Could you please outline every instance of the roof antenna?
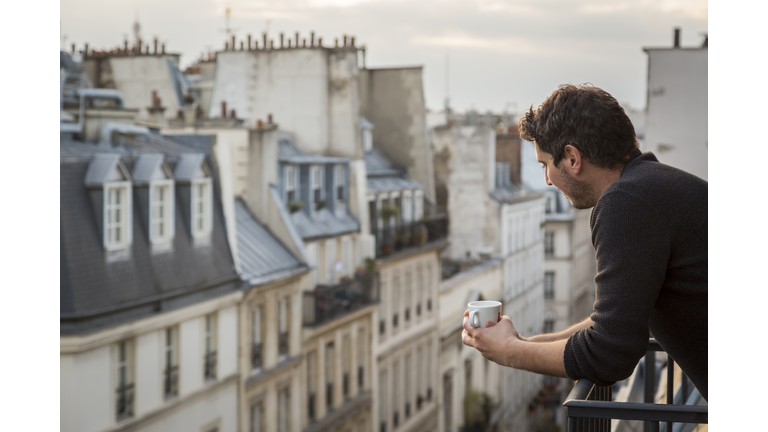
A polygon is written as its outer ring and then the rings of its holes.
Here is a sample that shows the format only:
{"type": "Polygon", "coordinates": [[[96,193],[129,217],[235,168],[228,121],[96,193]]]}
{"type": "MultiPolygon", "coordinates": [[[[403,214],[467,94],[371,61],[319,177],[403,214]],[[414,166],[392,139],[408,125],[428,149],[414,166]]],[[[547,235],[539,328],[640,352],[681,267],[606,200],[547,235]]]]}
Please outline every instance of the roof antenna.
{"type": "Polygon", "coordinates": [[[136,7],[135,12],[135,21],[133,26],[133,30],[136,43],[141,40],[141,32],[140,34],[141,27],[139,22],[138,11],[138,7],[136,7]]]}
{"type": "Polygon", "coordinates": [[[449,94],[449,54],[447,51],[446,55],[445,72],[446,73],[445,78],[446,91],[445,92],[445,112],[447,116],[451,112],[449,102],[450,101],[449,94]]]}
{"type": "MultiPolygon", "coordinates": [[[[225,32],[226,36],[226,41],[229,41],[231,37],[237,30],[238,29],[231,28],[230,24],[231,12],[231,8],[228,4],[225,9],[225,28],[222,30],[225,32]]],[[[231,48],[234,49],[234,46],[231,48]]]]}

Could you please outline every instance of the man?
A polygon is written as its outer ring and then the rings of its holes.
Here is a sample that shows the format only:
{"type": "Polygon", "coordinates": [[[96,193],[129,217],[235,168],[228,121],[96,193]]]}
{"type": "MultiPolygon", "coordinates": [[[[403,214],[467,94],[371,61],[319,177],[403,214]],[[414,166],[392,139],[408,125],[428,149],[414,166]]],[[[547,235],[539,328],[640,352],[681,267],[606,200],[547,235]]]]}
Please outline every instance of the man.
{"type": "Polygon", "coordinates": [[[470,327],[465,311],[463,344],[474,347],[485,357],[499,364],[543,374],[574,379],[587,378],[601,386],[610,385],[631,375],[639,359],[646,353],[649,337],[654,337],[690,378],[703,397],[707,398],[707,291],[708,284],[707,215],[708,183],[693,175],[662,163],[650,152],[642,154],[639,150],[632,124],[617,101],[605,91],[588,85],[562,85],[535,111],[531,108],[519,122],[521,137],[534,142],[537,160],[542,164],[547,184],[556,186],[579,209],[594,207],[590,222],[597,263],[595,304],[591,316],[561,332],[527,337],[519,335],[510,318],[504,315],[499,323],[488,322],[486,329],[470,327]]]}

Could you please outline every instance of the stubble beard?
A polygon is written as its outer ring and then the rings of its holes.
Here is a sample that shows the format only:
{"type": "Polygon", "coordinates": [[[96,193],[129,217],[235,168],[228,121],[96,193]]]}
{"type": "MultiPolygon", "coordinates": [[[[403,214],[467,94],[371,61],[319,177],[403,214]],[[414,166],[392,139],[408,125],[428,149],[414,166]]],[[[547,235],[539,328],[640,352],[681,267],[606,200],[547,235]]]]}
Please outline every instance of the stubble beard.
{"type": "Polygon", "coordinates": [[[585,182],[577,180],[569,175],[565,169],[559,169],[560,175],[563,181],[566,191],[561,188],[561,191],[576,209],[587,209],[593,207],[597,203],[597,198],[595,192],[591,186],[585,182]]]}

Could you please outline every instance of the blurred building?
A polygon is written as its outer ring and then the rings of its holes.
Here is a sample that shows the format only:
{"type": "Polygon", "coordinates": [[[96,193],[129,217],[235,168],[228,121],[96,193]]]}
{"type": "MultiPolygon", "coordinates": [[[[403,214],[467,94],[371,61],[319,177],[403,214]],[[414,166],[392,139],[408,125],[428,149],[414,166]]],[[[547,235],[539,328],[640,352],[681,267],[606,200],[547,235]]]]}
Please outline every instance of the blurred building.
{"type": "Polygon", "coordinates": [[[673,47],[642,48],[648,55],[646,149],[654,153],[660,162],[677,167],[707,180],[708,176],[708,40],[706,35],[701,46],[684,48],[680,46],[680,30],[675,28],[673,47]]]}
{"type": "Polygon", "coordinates": [[[81,89],[73,95],[81,106],[64,109],[73,123],[62,124],[60,145],[61,225],[60,315],[61,429],[67,431],[135,430],[148,431],[180,430],[232,431],[237,428],[238,373],[237,308],[242,296],[241,286],[227,238],[219,181],[208,146],[192,147],[163,137],[145,128],[131,124],[137,110],[126,110],[120,92],[81,89]]]}

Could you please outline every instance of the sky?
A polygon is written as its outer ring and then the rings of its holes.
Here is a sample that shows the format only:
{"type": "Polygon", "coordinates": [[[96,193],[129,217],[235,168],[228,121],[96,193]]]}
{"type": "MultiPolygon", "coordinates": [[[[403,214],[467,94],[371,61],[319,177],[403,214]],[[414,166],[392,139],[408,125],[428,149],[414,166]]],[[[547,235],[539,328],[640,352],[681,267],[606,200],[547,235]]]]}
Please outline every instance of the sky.
{"type": "Polygon", "coordinates": [[[182,68],[192,63],[205,51],[224,49],[227,6],[231,11],[230,26],[239,40],[249,33],[259,40],[264,30],[277,41],[281,32],[292,37],[297,32],[306,38],[312,30],[328,47],[346,34],[356,38],[356,45],[366,46],[366,65],[371,68],[423,65],[426,106],[432,110],[442,110],[447,95],[452,109],[516,113],[541,103],[560,84],[589,82],[608,91],[624,105],[637,109],[645,108],[647,58],[642,47],[672,47],[674,27],[680,27],[682,47],[699,46],[708,30],[708,4],[705,0],[292,0],[91,0],[60,0],[61,46],[82,48],[84,43],[95,49],[110,48],[121,44],[125,37],[133,38],[133,24],[138,18],[143,39],[159,38],[170,52],[180,53],[182,68]]]}

